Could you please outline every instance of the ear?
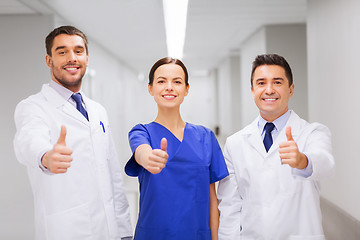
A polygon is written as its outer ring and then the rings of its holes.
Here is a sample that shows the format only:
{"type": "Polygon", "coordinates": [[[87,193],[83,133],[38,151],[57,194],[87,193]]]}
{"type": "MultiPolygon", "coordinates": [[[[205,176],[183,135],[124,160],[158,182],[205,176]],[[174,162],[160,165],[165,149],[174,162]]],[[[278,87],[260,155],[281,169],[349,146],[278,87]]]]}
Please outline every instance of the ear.
{"type": "Polygon", "coordinates": [[[187,85],[186,88],[185,96],[189,95],[188,94],[188,90],[189,92],[190,85],[187,85]]]}
{"type": "Polygon", "coordinates": [[[51,56],[47,54],[45,57],[46,64],[51,70],[52,66],[52,57],[51,56]]]}
{"type": "Polygon", "coordinates": [[[294,92],[294,85],[293,83],[290,87],[290,97],[292,97],[294,92]]]}
{"type": "Polygon", "coordinates": [[[152,89],[152,85],[148,84],[148,90],[150,95],[153,96],[154,96],[152,89]]]}
{"type": "Polygon", "coordinates": [[[252,85],[251,88],[252,95],[254,98],[254,90],[252,85]]]}

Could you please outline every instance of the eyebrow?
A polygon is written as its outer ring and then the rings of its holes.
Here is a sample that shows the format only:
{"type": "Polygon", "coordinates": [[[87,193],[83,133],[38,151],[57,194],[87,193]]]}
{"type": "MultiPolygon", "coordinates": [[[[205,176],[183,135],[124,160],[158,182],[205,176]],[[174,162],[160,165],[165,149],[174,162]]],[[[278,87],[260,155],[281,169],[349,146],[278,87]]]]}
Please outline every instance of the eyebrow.
{"type": "Polygon", "coordinates": [[[66,47],[64,46],[59,46],[55,48],[55,52],[56,51],[60,49],[64,49],[66,47]]]}
{"type": "MultiPolygon", "coordinates": [[[[55,52],[56,51],[60,49],[64,49],[67,47],[65,46],[59,46],[55,48],[55,52]]],[[[79,49],[86,49],[84,48],[86,47],[79,45],[74,47],[77,49],[81,48],[79,49]]]]}
{"type": "MultiPolygon", "coordinates": [[[[276,77],[274,78],[270,79],[272,80],[279,80],[286,81],[281,77],[276,77]]],[[[256,83],[258,81],[262,81],[266,79],[267,78],[259,78],[255,79],[256,83]]]]}
{"type": "MultiPolygon", "coordinates": [[[[172,80],[177,80],[178,79],[183,80],[183,78],[181,77],[174,77],[176,78],[172,78],[172,80]]],[[[166,77],[160,76],[155,79],[168,79],[166,77]]]]}

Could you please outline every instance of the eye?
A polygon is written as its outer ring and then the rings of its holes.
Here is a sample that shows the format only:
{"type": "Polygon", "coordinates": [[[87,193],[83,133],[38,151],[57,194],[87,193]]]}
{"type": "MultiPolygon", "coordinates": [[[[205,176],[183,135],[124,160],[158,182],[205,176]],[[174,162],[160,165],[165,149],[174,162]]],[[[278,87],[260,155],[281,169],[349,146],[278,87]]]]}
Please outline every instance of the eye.
{"type": "Polygon", "coordinates": [[[76,50],[76,54],[79,54],[80,55],[84,53],[84,50],[80,49],[81,50],[76,50]]]}
{"type": "Polygon", "coordinates": [[[281,85],[283,83],[280,81],[275,81],[275,85],[281,85]]]}
{"type": "Polygon", "coordinates": [[[258,81],[257,84],[258,85],[262,86],[263,85],[266,83],[263,81],[258,81]]]}
{"type": "Polygon", "coordinates": [[[61,55],[65,55],[65,51],[59,51],[58,54],[61,55]]]}

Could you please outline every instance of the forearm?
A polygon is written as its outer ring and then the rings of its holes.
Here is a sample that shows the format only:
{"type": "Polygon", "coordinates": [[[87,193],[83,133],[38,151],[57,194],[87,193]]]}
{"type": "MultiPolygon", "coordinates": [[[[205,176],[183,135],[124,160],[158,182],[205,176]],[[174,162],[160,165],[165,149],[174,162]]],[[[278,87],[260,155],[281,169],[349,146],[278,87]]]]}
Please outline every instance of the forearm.
{"type": "Polygon", "coordinates": [[[135,159],[138,164],[145,168],[147,167],[148,160],[150,155],[152,151],[152,149],[150,145],[146,144],[141,144],[143,145],[138,146],[135,151],[135,159]]]}
{"type": "Polygon", "coordinates": [[[300,158],[299,164],[296,168],[300,169],[304,169],[306,168],[308,164],[308,160],[305,154],[304,154],[300,152],[299,155],[300,155],[299,159],[300,158]]]}
{"type": "Polygon", "coordinates": [[[219,219],[218,202],[215,189],[215,183],[211,183],[213,184],[210,184],[210,220],[211,238],[213,240],[217,240],[218,238],[219,219]]]}
{"type": "Polygon", "coordinates": [[[335,162],[332,153],[331,134],[329,129],[323,125],[317,124],[315,129],[311,132],[311,136],[309,136],[305,146],[302,151],[310,160],[312,164],[312,168],[313,172],[311,176],[312,180],[321,180],[326,178],[330,176],[334,173],[335,162]]]}
{"type": "Polygon", "coordinates": [[[13,143],[16,156],[19,162],[29,167],[39,167],[39,164],[41,164],[41,159],[46,152],[52,149],[53,146],[51,142],[50,131],[45,119],[43,112],[40,109],[36,108],[31,104],[26,104],[22,102],[16,108],[14,117],[16,128],[16,132],[15,137],[13,143]]]}

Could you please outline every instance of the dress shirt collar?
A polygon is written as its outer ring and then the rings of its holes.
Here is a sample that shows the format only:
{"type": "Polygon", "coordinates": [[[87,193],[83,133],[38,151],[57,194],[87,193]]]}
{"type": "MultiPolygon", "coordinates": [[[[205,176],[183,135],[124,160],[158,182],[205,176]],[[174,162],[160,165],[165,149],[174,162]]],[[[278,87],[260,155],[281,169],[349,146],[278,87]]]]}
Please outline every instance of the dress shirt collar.
{"type": "MultiPolygon", "coordinates": [[[[75,101],[70,97],[75,93],[66,88],[60,84],[55,82],[56,81],[51,80],[49,84],[49,86],[53,88],[56,92],[58,92],[60,96],[62,96],[65,100],[70,102],[72,105],[76,106],[76,105],[75,101]]],[[[80,89],[79,94],[80,92],[83,97],[84,95],[83,93],[80,89]]],[[[82,101],[85,108],[85,104],[83,99],[82,97],[82,101]]]]}
{"type": "MultiPolygon", "coordinates": [[[[276,132],[280,132],[285,126],[290,116],[291,112],[291,110],[288,110],[288,111],[273,121],[273,124],[274,122],[276,132]]],[[[265,124],[268,122],[265,120],[260,116],[259,119],[258,126],[260,133],[263,133],[265,124]]]]}
{"type": "Polygon", "coordinates": [[[52,80],[51,80],[49,84],[50,88],[51,87],[57,92],[66,100],[68,101],[71,97],[73,93],[72,91],[59,84],[52,80]]]}

